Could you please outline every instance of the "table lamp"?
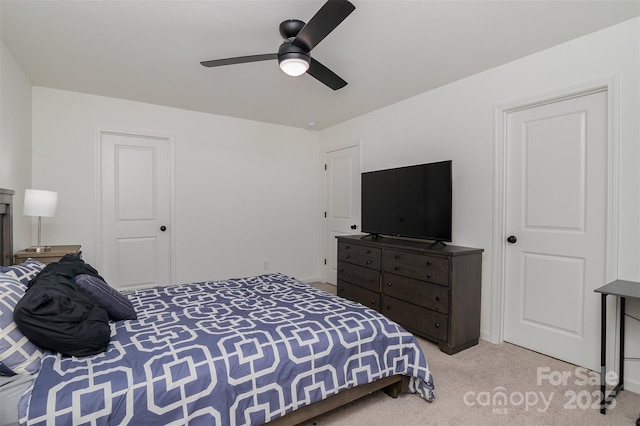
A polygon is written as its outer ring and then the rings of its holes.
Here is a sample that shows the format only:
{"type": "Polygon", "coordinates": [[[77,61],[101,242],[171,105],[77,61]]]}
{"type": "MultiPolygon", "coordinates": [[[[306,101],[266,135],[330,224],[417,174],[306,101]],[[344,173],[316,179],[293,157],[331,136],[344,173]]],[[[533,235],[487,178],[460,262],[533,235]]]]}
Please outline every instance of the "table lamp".
{"type": "Polygon", "coordinates": [[[50,251],[52,249],[48,246],[43,246],[41,243],[41,217],[54,217],[56,209],[58,196],[57,192],[43,190],[27,189],[25,192],[23,215],[28,216],[38,216],[38,241],[36,246],[26,249],[27,251],[42,252],[50,251]]]}

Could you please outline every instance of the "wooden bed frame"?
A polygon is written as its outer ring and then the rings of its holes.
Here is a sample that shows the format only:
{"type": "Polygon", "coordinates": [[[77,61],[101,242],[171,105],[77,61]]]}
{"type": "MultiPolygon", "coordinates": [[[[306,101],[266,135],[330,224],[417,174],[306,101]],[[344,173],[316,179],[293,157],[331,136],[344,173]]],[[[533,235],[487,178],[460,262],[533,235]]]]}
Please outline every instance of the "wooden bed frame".
{"type": "Polygon", "coordinates": [[[408,392],[409,376],[396,375],[389,377],[380,379],[371,383],[344,390],[339,393],[328,398],[298,409],[266,424],[270,425],[283,426],[295,425],[323,414],[380,390],[384,390],[386,394],[396,399],[400,394],[408,392]]]}
{"type": "MultiPolygon", "coordinates": [[[[409,377],[397,375],[377,380],[371,383],[344,390],[339,393],[328,398],[298,409],[268,423],[270,425],[282,426],[289,425],[295,425],[323,414],[380,390],[384,390],[390,397],[397,398],[399,394],[408,392],[409,377]]],[[[0,247],[1,265],[11,265],[13,256],[13,199],[14,191],[0,188],[0,239],[0,247]]]]}

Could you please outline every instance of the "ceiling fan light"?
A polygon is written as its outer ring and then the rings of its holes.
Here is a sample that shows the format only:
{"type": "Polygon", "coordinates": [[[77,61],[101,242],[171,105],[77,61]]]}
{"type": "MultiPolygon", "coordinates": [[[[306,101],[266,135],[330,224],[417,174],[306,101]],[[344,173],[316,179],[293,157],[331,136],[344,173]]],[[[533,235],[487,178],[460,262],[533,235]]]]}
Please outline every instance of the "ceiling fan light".
{"type": "Polygon", "coordinates": [[[282,71],[288,75],[293,76],[299,76],[305,73],[309,68],[309,61],[304,58],[300,57],[294,57],[292,58],[286,58],[280,60],[279,65],[282,71]]]}

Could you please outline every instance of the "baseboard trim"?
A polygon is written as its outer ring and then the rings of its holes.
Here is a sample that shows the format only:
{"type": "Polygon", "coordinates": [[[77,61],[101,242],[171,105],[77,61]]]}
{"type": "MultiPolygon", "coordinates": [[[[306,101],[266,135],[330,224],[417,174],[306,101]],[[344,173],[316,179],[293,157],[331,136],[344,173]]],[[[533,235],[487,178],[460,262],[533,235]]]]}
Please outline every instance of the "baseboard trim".
{"type": "Polygon", "coordinates": [[[624,385],[624,390],[625,390],[638,394],[640,394],[640,382],[634,380],[630,380],[626,379],[624,385]]]}

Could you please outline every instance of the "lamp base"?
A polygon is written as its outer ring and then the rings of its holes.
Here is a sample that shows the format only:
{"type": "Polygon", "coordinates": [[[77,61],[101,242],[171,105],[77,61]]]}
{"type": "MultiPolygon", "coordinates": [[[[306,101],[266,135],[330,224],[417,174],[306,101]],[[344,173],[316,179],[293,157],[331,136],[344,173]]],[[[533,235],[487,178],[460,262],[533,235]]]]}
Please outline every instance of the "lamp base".
{"type": "Polygon", "coordinates": [[[33,246],[26,249],[25,250],[25,251],[30,252],[36,252],[38,253],[51,251],[51,247],[49,246],[33,246]]]}

